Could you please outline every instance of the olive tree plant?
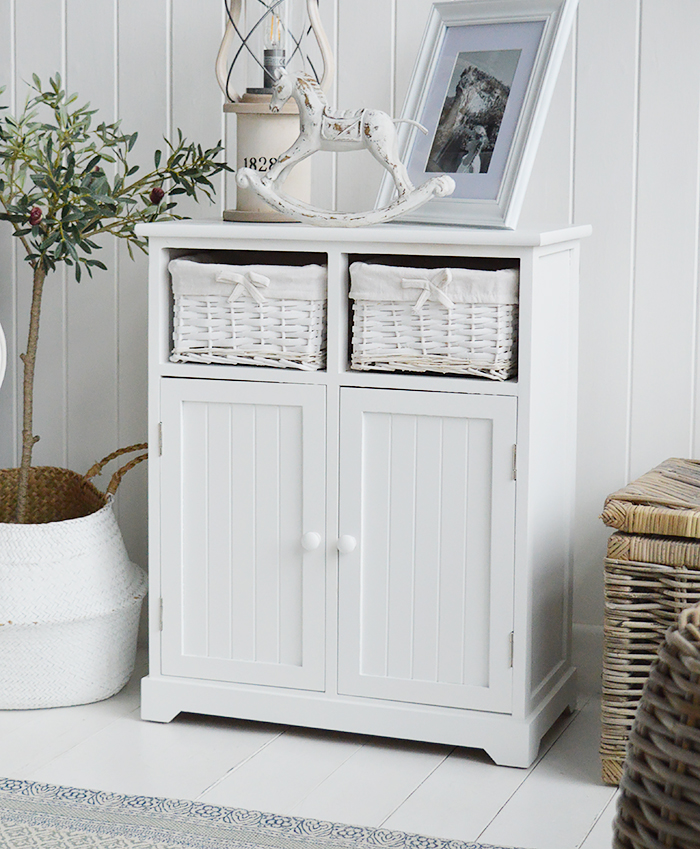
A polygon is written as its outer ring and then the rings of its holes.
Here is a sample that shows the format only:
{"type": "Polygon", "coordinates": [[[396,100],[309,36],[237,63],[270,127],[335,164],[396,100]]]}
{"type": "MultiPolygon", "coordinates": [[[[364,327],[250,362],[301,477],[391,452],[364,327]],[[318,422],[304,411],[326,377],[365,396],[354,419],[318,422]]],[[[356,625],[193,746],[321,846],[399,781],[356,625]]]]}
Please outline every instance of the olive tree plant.
{"type": "Polygon", "coordinates": [[[129,156],[137,140],[137,133],[123,133],[119,122],[93,124],[96,111],[89,104],[77,105],[78,95],[67,94],[57,73],[45,90],[36,74],[23,110],[14,117],[5,106],[0,114],[0,219],[9,222],[32,270],[33,290],[26,352],[20,355],[24,367],[22,449],[17,498],[16,522],[25,521],[32,450],[39,437],[33,433],[34,378],[42,298],[46,277],[62,263],[71,268],[77,280],[107,266],[95,256],[101,246],[95,239],[107,233],[126,241],[131,257],[134,248],[146,251],[146,242],[135,233],[137,223],[183,217],[173,212],[178,195],[213,198],[215,190],[211,178],[229,167],[218,158],[223,149],[220,143],[208,149],[187,141],[178,129],[176,141],[166,141],[167,148],[154,152],[152,169],[142,174],[138,165],[129,165],[129,156]]]}

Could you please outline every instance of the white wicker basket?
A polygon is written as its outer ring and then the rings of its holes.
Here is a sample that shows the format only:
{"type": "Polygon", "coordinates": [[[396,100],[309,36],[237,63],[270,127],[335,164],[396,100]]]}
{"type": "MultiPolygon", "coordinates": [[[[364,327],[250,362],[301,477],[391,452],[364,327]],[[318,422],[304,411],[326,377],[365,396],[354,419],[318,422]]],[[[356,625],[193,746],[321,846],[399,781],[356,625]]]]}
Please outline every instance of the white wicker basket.
{"type": "Polygon", "coordinates": [[[355,262],[350,267],[351,286],[350,297],[354,300],[351,367],[358,370],[433,372],[481,376],[497,380],[504,380],[515,375],[517,367],[518,272],[514,269],[497,270],[404,268],[355,262]]]}
{"type": "Polygon", "coordinates": [[[240,266],[210,262],[205,255],[175,259],[169,264],[174,294],[174,317],[172,361],[257,365],[316,370],[325,367],[327,274],[325,268],[319,265],[291,266],[252,265],[240,266]]]}

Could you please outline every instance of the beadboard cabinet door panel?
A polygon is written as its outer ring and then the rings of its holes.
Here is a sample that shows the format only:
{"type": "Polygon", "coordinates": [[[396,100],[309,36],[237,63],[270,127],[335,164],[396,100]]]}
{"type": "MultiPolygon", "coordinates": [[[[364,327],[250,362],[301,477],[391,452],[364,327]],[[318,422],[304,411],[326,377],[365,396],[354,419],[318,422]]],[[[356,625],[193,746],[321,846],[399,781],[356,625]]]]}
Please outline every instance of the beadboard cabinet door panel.
{"type": "Polygon", "coordinates": [[[181,379],[164,380],[162,394],[163,419],[171,425],[164,429],[161,546],[168,568],[163,577],[163,674],[310,689],[324,689],[324,546],[305,552],[300,540],[307,531],[322,535],[325,524],[325,388],[314,386],[282,386],[181,379]]]}
{"type": "Polygon", "coordinates": [[[500,711],[510,711],[511,675],[508,638],[512,629],[515,487],[513,471],[517,399],[509,397],[457,396],[452,394],[345,388],[341,392],[340,533],[355,537],[359,543],[353,552],[339,555],[339,692],[346,694],[500,711]]]}

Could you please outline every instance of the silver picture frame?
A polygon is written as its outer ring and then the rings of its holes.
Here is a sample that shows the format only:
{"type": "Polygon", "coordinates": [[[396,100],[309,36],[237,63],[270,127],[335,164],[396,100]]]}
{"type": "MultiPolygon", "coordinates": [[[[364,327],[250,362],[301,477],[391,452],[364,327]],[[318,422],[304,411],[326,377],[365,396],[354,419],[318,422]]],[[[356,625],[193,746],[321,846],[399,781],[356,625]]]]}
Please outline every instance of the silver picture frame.
{"type": "MultiPolygon", "coordinates": [[[[415,186],[440,173],[449,174],[456,182],[455,192],[447,198],[435,198],[405,219],[413,221],[515,229],[545,120],[576,12],[578,0],[451,0],[434,3],[431,10],[398,128],[401,157],[415,186]],[[417,121],[427,129],[427,135],[407,121],[417,121]]],[[[395,192],[393,182],[385,176],[377,200],[377,208],[389,205],[395,192]]]]}

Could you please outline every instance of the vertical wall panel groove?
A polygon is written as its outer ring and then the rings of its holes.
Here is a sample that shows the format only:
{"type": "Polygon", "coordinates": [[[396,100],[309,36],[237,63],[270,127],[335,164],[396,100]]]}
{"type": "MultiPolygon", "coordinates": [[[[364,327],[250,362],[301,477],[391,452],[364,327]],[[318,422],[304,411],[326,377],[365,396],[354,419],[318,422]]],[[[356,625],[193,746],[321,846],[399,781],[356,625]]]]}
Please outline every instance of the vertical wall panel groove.
{"type": "MultiPolygon", "coordinates": [[[[700,286],[700,190],[696,199],[695,220],[694,230],[696,239],[694,258],[694,302],[693,315],[694,321],[691,359],[693,372],[692,376],[693,398],[691,413],[690,431],[691,435],[689,452],[691,457],[697,457],[700,446],[698,427],[700,420],[700,411],[698,407],[700,403],[700,371],[698,360],[700,353],[700,294],[698,290],[700,286]]],[[[696,166],[696,172],[700,175],[700,144],[698,144],[696,166]]],[[[700,124],[700,104],[698,110],[698,120],[700,124]]],[[[700,140],[700,125],[697,132],[700,140]]]]}
{"type": "Polygon", "coordinates": [[[629,294],[629,311],[627,317],[628,341],[629,347],[627,361],[627,426],[625,446],[625,458],[626,480],[631,479],[631,442],[633,395],[634,337],[635,275],[637,251],[638,195],[640,106],[642,92],[640,83],[642,52],[642,0],[636,0],[636,53],[634,59],[635,79],[634,102],[634,120],[635,130],[632,143],[632,157],[633,179],[632,191],[633,227],[629,243],[630,259],[629,294]]]}
{"type": "MultiPolygon", "coordinates": [[[[8,466],[17,464],[17,441],[14,436],[18,432],[19,396],[17,363],[18,306],[17,301],[18,279],[16,243],[8,226],[3,222],[0,226],[0,263],[4,273],[4,280],[0,288],[0,322],[6,335],[8,364],[3,384],[0,388],[0,466],[8,466]],[[3,434],[11,438],[2,438],[3,434]]],[[[16,16],[16,0],[0,4],[0,85],[6,86],[5,93],[0,97],[0,101],[15,111],[17,99],[16,16]]]]}

